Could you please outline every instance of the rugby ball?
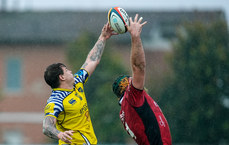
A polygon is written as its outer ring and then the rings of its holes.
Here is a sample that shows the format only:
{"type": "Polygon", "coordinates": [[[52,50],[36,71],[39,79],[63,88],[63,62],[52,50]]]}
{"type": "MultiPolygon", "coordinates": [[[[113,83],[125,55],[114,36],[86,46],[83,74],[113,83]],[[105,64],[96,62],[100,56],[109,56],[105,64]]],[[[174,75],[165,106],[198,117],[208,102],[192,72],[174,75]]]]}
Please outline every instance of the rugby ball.
{"type": "Polygon", "coordinates": [[[122,8],[118,7],[113,7],[115,8],[111,8],[108,13],[108,21],[111,27],[115,32],[120,33],[120,34],[125,33],[127,32],[127,28],[126,25],[129,25],[129,17],[126,11],[122,8]]]}

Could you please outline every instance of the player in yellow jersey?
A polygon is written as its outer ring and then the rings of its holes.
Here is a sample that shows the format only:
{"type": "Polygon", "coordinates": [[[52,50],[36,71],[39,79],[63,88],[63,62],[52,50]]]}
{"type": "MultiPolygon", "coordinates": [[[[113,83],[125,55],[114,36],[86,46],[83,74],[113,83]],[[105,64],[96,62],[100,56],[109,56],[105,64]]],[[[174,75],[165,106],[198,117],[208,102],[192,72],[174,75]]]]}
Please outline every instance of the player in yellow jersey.
{"type": "Polygon", "coordinates": [[[114,33],[108,23],[105,24],[97,41],[94,46],[89,53],[87,57],[85,62],[79,71],[73,75],[71,71],[62,63],[56,63],[48,66],[44,74],[44,77],[47,84],[52,88],[52,92],[50,97],[47,101],[45,108],[45,117],[43,121],[43,133],[49,137],[55,139],[59,139],[59,145],[72,145],[85,144],[83,145],[97,144],[97,139],[93,129],[86,99],[84,91],[84,85],[87,81],[89,76],[92,74],[96,67],[99,63],[104,49],[106,40],[110,38],[113,35],[117,35],[117,33],[114,33]]]}

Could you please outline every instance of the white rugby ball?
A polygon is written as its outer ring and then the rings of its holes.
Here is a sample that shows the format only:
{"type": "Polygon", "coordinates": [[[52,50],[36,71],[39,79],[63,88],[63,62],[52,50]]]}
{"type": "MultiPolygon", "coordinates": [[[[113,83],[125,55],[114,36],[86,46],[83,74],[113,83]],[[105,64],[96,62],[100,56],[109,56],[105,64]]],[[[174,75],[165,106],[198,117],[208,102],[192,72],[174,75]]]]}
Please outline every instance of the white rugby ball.
{"type": "Polygon", "coordinates": [[[125,33],[127,32],[127,28],[126,25],[129,25],[129,17],[126,11],[122,8],[118,7],[113,7],[115,8],[111,8],[108,13],[108,21],[110,25],[115,32],[120,33],[120,34],[125,33]]]}

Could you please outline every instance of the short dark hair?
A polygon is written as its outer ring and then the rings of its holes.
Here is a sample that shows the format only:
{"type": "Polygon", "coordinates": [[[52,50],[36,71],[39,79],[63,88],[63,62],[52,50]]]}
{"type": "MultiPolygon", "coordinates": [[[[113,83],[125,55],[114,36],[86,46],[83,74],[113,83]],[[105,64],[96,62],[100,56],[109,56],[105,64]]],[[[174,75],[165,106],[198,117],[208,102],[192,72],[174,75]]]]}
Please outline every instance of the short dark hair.
{"type": "Polygon", "coordinates": [[[123,96],[127,86],[129,85],[129,80],[128,80],[130,76],[124,75],[122,75],[118,77],[114,82],[112,86],[113,91],[115,95],[119,98],[123,96]]]}
{"type": "Polygon", "coordinates": [[[62,67],[67,67],[62,63],[56,63],[52,64],[47,67],[45,72],[44,73],[44,78],[47,84],[52,88],[58,88],[60,86],[59,75],[65,74],[64,73],[62,67]]]}

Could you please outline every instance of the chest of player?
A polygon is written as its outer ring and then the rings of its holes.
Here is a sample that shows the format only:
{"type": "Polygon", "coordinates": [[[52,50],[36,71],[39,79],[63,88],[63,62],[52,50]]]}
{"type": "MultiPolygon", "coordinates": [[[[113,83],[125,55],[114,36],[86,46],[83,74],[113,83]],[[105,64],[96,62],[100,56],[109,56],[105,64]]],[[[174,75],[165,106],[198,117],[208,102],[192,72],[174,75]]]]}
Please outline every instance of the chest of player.
{"type": "Polygon", "coordinates": [[[76,117],[81,115],[85,113],[88,109],[86,98],[84,93],[82,92],[77,91],[79,90],[74,90],[73,92],[66,97],[63,101],[64,112],[66,116],[72,116],[76,117]]]}

